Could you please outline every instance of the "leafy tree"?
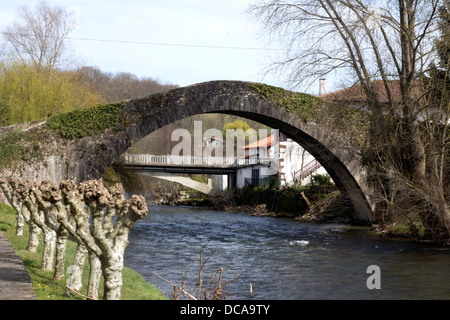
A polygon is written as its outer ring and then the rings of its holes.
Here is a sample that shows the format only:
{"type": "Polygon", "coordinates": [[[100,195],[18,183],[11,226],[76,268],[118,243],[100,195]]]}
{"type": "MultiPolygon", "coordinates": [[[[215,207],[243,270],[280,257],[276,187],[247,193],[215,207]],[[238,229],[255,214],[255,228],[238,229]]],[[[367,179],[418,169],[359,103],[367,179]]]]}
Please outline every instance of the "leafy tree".
{"type": "Polygon", "coordinates": [[[54,70],[50,73],[41,69],[37,69],[31,65],[16,61],[4,62],[0,67],[0,108],[4,111],[0,116],[0,121],[2,125],[7,125],[36,120],[46,119],[48,117],[57,114],[65,113],[73,110],[95,105],[103,102],[102,97],[90,88],[86,82],[80,79],[74,72],[54,70]]]}
{"type": "Polygon", "coordinates": [[[3,32],[9,54],[3,54],[3,59],[0,63],[0,125],[8,125],[22,122],[45,119],[50,116],[97,104],[104,101],[100,95],[78,74],[67,70],[66,57],[67,59],[66,41],[69,34],[75,27],[68,13],[63,7],[52,6],[45,0],[39,2],[34,8],[22,7],[18,12],[16,20],[8,26],[3,32]]]}
{"type": "Polygon", "coordinates": [[[233,130],[233,132],[237,132],[239,137],[239,132],[245,135],[245,143],[248,143],[251,137],[253,137],[255,133],[257,136],[257,134],[256,130],[254,133],[251,129],[252,129],[249,124],[241,119],[238,119],[231,122],[224,124],[222,132],[223,132],[223,137],[226,141],[227,135],[227,130],[233,130]]]}
{"type": "Polygon", "coordinates": [[[247,122],[239,119],[232,122],[224,124],[223,130],[224,138],[226,135],[226,130],[230,129],[231,130],[235,130],[242,129],[244,132],[251,128],[250,127],[247,122]]]}

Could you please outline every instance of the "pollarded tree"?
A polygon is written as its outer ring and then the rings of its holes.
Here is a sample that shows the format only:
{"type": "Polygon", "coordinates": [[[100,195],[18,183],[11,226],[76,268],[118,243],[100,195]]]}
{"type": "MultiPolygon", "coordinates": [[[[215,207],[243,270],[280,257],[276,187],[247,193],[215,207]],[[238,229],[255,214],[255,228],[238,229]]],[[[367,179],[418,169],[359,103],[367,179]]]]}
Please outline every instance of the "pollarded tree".
{"type": "MultiPolygon", "coordinates": [[[[3,193],[10,204],[14,209],[16,212],[17,217],[16,232],[16,236],[18,237],[23,237],[24,218],[22,213],[23,207],[22,203],[19,201],[10,183],[8,183],[8,180],[4,178],[0,178],[0,188],[2,189],[3,193]]],[[[14,181],[12,185],[15,185],[14,181]]]]}
{"type": "Polygon", "coordinates": [[[75,254],[73,263],[70,269],[70,275],[67,283],[68,289],[80,293],[82,286],[82,279],[83,267],[85,262],[85,258],[88,252],[82,240],[77,235],[75,231],[75,222],[70,214],[71,206],[64,201],[63,192],[62,190],[68,190],[67,185],[75,185],[74,181],[61,181],[57,187],[52,187],[52,192],[48,196],[48,200],[57,208],[57,222],[77,241],[77,248],[75,254]]]}
{"type": "MultiPolygon", "coordinates": [[[[115,300],[120,299],[121,293],[124,251],[128,242],[128,235],[137,220],[147,216],[148,208],[144,197],[134,195],[128,201],[123,194],[123,189],[119,184],[108,189],[98,180],[92,180],[81,183],[77,186],[74,181],[64,181],[60,183],[61,192],[65,201],[71,208],[70,214],[74,217],[76,226],[75,230],[68,225],[66,227],[75,238],[86,247],[90,255],[92,279],[98,272],[96,266],[92,263],[96,258],[100,261],[102,274],[104,278],[104,300],[115,300]]],[[[56,206],[63,212],[65,206],[60,204],[56,206]]],[[[62,215],[58,214],[59,219],[64,220],[62,215]]]]}
{"type": "Polygon", "coordinates": [[[148,213],[148,208],[144,197],[133,195],[131,199],[124,202],[122,197],[116,200],[103,185],[99,180],[93,180],[81,184],[81,187],[84,191],[84,197],[86,205],[89,209],[92,220],[92,236],[95,240],[95,242],[101,250],[100,258],[104,280],[104,300],[119,300],[121,296],[123,261],[125,249],[128,243],[128,237],[129,231],[133,228],[136,221],[145,217],[148,213]],[[118,214],[113,228],[111,222],[112,215],[109,206],[116,206],[118,214]]]}
{"type": "Polygon", "coordinates": [[[41,269],[46,270],[52,270],[53,266],[54,248],[56,233],[59,238],[57,253],[57,259],[54,278],[63,278],[65,254],[65,245],[69,234],[78,242],[79,255],[75,257],[79,279],[70,279],[78,292],[81,288],[81,276],[86,250],[89,254],[90,266],[90,277],[88,287],[88,296],[92,299],[98,299],[98,284],[102,274],[104,278],[104,300],[118,300],[121,296],[123,262],[125,249],[128,243],[128,236],[136,221],[145,217],[148,213],[148,208],[144,197],[134,195],[129,199],[125,199],[123,186],[118,184],[107,189],[100,180],[87,181],[77,185],[73,180],[63,181],[58,184],[53,184],[45,180],[39,185],[31,180],[19,181],[13,180],[9,187],[5,180],[0,180],[0,186],[15,205],[21,204],[28,209],[29,214],[25,214],[25,219],[29,224],[32,220],[44,233],[44,250],[41,269]],[[14,197],[18,199],[13,201],[14,197]]]}
{"type": "Polygon", "coordinates": [[[59,188],[63,197],[63,201],[58,200],[55,204],[58,209],[58,221],[63,224],[70,234],[74,237],[78,244],[69,281],[69,289],[78,292],[82,289],[82,271],[86,255],[89,255],[90,271],[87,292],[89,299],[98,300],[98,288],[101,275],[101,271],[100,262],[98,257],[101,253],[100,248],[96,245],[94,240],[90,233],[89,217],[89,213],[84,202],[84,197],[79,187],[74,180],[68,180],[59,182],[59,188]],[[70,217],[73,217],[74,224],[69,223],[70,217]]]}
{"type": "Polygon", "coordinates": [[[56,235],[55,231],[45,223],[44,211],[49,209],[49,203],[40,202],[33,191],[38,188],[37,184],[31,180],[20,181],[18,188],[16,190],[17,194],[20,198],[22,203],[29,211],[31,219],[43,232],[43,237],[44,247],[43,251],[41,269],[45,271],[52,271],[54,266],[54,258],[56,235]]]}
{"type": "Polygon", "coordinates": [[[64,225],[58,222],[57,216],[59,212],[55,204],[62,200],[62,196],[59,189],[59,186],[48,181],[43,181],[38,188],[33,191],[38,202],[43,207],[45,220],[46,225],[56,233],[56,247],[55,270],[53,279],[58,280],[63,279],[65,275],[66,246],[69,234],[68,230],[66,229],[64,225]]]}
{"type": "Polygon", "coordinates": [[[16,177],[11,177],[8,179],[0,178],[0,186],[5,196],[11,205],[15,209],[17,216],[17,227],[16,234],[20,237],[23,233],[23,221],[25,221],[29,227],[29,238],[27,248],[26,250],[30,252],[35,253],[37,248],[39,244],[39,236],[42,230],[32,221],[31,215],[26,206],[23,205],[21,197],[17,194],[17,190],[20,186],[20,182],[16,177]]]}

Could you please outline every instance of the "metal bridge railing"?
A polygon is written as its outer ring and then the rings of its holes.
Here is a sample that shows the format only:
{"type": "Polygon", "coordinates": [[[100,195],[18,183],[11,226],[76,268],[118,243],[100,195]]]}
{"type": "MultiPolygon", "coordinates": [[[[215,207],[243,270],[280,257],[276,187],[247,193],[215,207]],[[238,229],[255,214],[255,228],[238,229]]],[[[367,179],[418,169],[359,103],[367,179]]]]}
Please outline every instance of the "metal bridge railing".
{"type": "Polygon", "coordinates": [[[124,154],[123,157],[125,164],[134,165],[160,165],[183,166],[194,166],[198,165],[203,166],[211,166],[234,167],[245,166],[259,164],[269,165],[275,159],[268,157],[233,158],[217,157],[180,156],[166,155],[136,154],[124,154]]]}

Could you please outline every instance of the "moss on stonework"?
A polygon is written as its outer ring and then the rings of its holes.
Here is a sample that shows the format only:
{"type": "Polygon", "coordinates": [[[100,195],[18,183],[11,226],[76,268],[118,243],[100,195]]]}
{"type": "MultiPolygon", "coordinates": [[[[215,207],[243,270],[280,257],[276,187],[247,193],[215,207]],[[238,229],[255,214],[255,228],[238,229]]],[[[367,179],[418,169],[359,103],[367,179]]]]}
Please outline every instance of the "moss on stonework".
{"type": "Polygon", "coordinates": [[[13,162],[21,158],[24,153],[24,148],[20,142],[23,136],[21,131],[11,131],[3,136],[0,140],[0,166],[5,167],[9,166],[13,162]]]}
{"type": "Polygon", "coordinates": [[[7,168],[11,168],[22,163],[31,163],[34,161],[38,161],[42,159],[43,153],[42,143],[48,139],[45,133],[39,130],[35,131],[23,132],[20,130],[14,130],[0,136],[0,170],[7,168]]]}
{"type": "Polygon", "coordinates": [[[263,99],[269,99],[273,103],[283,106],[285,110],[298,116],[306,123],[314,116],[317,111],[318,107],[322,102],[320,98],[307,94],[288,91],[282,88],[258,83],[250,84],[250,88],[257,92],[263,99]]]}
{"type": "Polygon", "coordinates": [[[52,129],[56,130],[60,133],[61,137],[69,139],[95,135],[101,133],[107,129],[116,129],[119,125],[119,115],[124,105],[123,101],[120,103],[101,105],[90,108],[77,110],[64,114],[50,117],[47,121],[47,126],[52,129]]]}

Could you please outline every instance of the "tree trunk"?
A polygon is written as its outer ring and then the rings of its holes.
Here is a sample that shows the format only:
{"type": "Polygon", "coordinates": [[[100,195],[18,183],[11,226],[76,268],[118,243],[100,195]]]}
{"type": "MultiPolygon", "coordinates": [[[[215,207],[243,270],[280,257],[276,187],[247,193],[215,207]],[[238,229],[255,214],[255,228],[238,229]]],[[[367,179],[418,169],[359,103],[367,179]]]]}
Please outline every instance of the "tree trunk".
{"type": "Polygon", "coordinates": [[[99,285],[102,274],[101,264],[99,259],[95,253],[91,252],[89,252],[90,271],[89,278],[87,294],[90,300],[98,300],[99,297],[98,294],[99,285]]]}
{"type": "Polygon", "coordinates": [[[42,259],[41,270],[46,271],[52,271],[54,266],[54,257],[56,241],[56,232],[45,224],[44,221],[43,214],[39,212],[37,208],[31,203],[28,199],[25,203],[31,215],[32,221],[42,230],[43,234],[43,243],[44,245],[42,259]]]}
{"type": "Polygon", "coordinates": [[[22,214],[22,210],[23,204],[18,201],[17,200],[15,194],[14,196],[15,191],[14,188],[16,185],[15,180],[12,184],[5,179],[0,179],[0,187],[2,190],[6,198],[10,204],[15,210],[17,215],[16,236],[19,237],[23,237],[24,218],[22,214]]]}
{"type": "Polygon", "coordinates": [[[417,97],[415,97],[416,85],[415,81],[416,73],[416,52],[414,40],[416,39],[414,7],[413,1],[399,0],[400,18],[400,42],[402,53],[402,65],[400,77],[400,86],[404,107],[403,109],[407,127],[405,141],[410,141],[410,157],[412,161],[414,181],[419,188],[426,186],[425,178],[426,164],[425,150],[422,139],[418,120],[417,105],[417,97]]]}
{"type": "Polygon", "coordinates": [[[72,290],[76,292],[80,292],[82,287],[82,279],[83,269],[85,261],[86,256],[88,252],[85,246],[81,244],[78,244],[74,258],[73,264],[71,270],[67,285],[71,291],[72,290]]]}
{"type": "Polygon", "coordinates": [[[29,238],[27,247],[27,251],[32,253],[36,253],[37,248],[39,245],[39,237],[41,233],[41,229],[32,221],[30,221],[29,226],[29,238]]]}
{"type": "Polygon", "coordinates": [[[56,232],[51,229],[44,224],[41,227],[43,231],[44,237],[44,252],[43,250],[41,269],[44,271],[52,271],[54,266],[55,249],[56,241],[56,232]]]}
{"type": "Polygon", "coordinates": [[[24,218],[21,212],[21,211],[17,213],[17,219],[16,232],[16,236],[18,237],[22,237],[23,235],[24,222],[24,218]]]}
{"type": "Polygon", "coordinates": [[[68,237],[68,231],[61,225],[59,225],[57,233],[56,252],[55,267],[55,271],[53,279],[55,280],[59,280],[64,278],[65,276],[65,269],[66,249],[66,245],[68,237]]]}
{"type": "Polygon", "coordinates": [[[109,257],[107,260],[103,257],[101,265],[104,278],[104,293],[103,300],[120,300],[121,296],[122,278],[123,260],[122,262],[116,254],[115,257],[109,257]]]}
{"type": "Polygon", "coordinates": [[[39,237],[41,233],[41,229],[35,224],[31,218],[31,215],[26,206],[22,204],[21,207],[20,215],[27,224],[29,229],[29,237],[27,246],[26,250],[32,253],[36,253],[37,248],[39,245],[39,241],[40,241],[39,237]]]}

